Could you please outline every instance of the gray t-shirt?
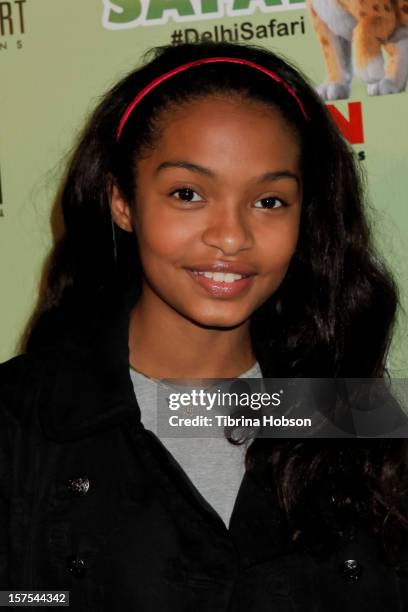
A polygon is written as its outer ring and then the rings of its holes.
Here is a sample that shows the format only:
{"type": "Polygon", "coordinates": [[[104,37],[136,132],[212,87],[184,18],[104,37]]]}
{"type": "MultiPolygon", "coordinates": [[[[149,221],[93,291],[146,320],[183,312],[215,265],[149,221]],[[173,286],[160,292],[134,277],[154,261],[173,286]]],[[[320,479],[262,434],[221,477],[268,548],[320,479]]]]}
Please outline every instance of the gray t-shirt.
{"type": "MultiPolygon", "coordinates": [[[[234,445],[224,438],[164,438],[160,437],[161,441],[177,461],[201,494],[216,511],[228,527],[230,518],[238,491],[245,471],[244,459],[248,444],[234,445]]],[[[135,393],[141,412],[141,419],[146,429],[150,430],[157,435],[157,396],[160,383],[153,379],[147,377],[133,369],[129,369],[135,393]]],[[[263,378],[258,361],[251,368],[239,376],[239,378],[263,378]]]]}

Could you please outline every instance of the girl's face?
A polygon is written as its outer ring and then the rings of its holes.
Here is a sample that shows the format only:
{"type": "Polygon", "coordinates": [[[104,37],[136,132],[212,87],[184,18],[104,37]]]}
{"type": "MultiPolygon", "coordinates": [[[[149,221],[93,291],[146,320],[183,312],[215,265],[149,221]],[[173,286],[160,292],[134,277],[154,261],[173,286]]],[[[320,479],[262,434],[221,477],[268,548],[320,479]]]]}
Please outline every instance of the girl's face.
{"type": "Polygon", "coordinates": [[[211,96],[198,101],[194,101],[166,114],[158,142],[148,156],[138,161],[136,204],[132,211],[114,188],[112,203],[114,219],[122,228],[136,232],[144,275],[142,300],[146,307],[171,309],[182,317],[202,326],[231,327],[244,323],[256,309],[274,293],[284,278],[297,244],[302,200],[302,181],[300,171],[300,147],[296,135],[279,111],[253,101],[211,96]]]}

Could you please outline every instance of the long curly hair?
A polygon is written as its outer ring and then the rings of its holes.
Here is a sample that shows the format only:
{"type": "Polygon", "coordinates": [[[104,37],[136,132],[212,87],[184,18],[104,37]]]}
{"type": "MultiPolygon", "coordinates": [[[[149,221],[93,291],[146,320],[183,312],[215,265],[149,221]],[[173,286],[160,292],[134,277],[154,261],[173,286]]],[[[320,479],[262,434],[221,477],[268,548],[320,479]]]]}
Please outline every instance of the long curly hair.
{"type": "MultiPolygon", "coordinates": [[[[137,181],[135,160],[155,146],[168,110],[194,99],[220,94],[259,101],[279,110],[298,136],[300,142],[304,191],[297,249],[281,287],[252,315],[250,328],[253,346],[265,377],[383,377],[398,304],[397,284],[374,246],[362,190],[362,182],[355,158],[318,95],[294,66],[266,49],[238,44],[212,42],[161,47],[150,51],[145,64],[122,79],[106,94],[90,118],[73,153],[56,204],[62,212],[64,231],[50,254],[44,286],[25,338],[25,350],[33,350],[43,342],[49,321],[62,308],[88,297],[109,293],[114,277],[138,299],[142,285],[142,269],[137,254],[136,237],[112,226],[108,194],[113,180],[129,203],[134,204],[137,181]],[[129,118],[119,142],[116,137],[119,120],[137,92],[159,75],[186,62],[212,56],[229,56],[253,61],[275,72],[294,90],[307,111],[307,121],[297,103],[286,89],[259,71],[236,64],[208,64],[178,74],[149,93],[129,118]]],[[[247,451],[247,469],[264,464],[269,469],[296,540],[306,542],[325,538],[324,529],[313,529],[323,508],[341,518],[345,513],[371,517],[374,531],[379,532],[392,513],[400,526],[405,526],[407,514],[401,507],[406,471],[407,443],[399,440],[290,440],[284,441],[256,440],[247,451]],[[321,504],[323,491],[327,504],[321,504]]],[[[342,533],[341,523],[327,521],[327,530],[342,533]]]]}

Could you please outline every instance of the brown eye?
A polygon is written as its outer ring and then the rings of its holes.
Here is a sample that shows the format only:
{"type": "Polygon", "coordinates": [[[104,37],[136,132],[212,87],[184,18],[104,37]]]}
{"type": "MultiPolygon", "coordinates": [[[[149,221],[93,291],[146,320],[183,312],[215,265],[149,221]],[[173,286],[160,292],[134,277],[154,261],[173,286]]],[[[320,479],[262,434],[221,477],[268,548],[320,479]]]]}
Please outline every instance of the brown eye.
{"type": "Polygon", "coordinates": [[[183,188],[175,191],[170,195],[172,195],[178,199],[179,199],[186,202],[193,202],[202,201],[202,199],[193,189],[189,188],[183,188]]]}
{"type": "Polygon", "coordinates": [[[270,196],[271,197],[262,198],[256,201],[255,204],[255,208],[259,208],[270,209],[280,208],[286,206],[285,202],[279,198],[274,197],[270,196]],[[261,203],[261,206],[257,206],[258,203],[261,203]]]}

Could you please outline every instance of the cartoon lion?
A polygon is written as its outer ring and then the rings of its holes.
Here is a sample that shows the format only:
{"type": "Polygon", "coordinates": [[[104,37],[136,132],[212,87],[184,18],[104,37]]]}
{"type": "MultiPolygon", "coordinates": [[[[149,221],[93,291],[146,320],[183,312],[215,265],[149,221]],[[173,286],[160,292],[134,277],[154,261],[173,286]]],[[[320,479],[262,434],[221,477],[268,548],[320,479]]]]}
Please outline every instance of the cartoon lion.
{"type": "Polygon", "coordinates": [[[353,73],[366,82],[369,95],[379,95],[397,93],[405,90],[408,78],[408,0],[307,0],[314,28],[323,51],[327,75],[327,80],[318,87],[318,92],[324,100],[348,99],[353,73]],[[389,57],[387,63],[384,67],[383,48],[389,57]]]}

